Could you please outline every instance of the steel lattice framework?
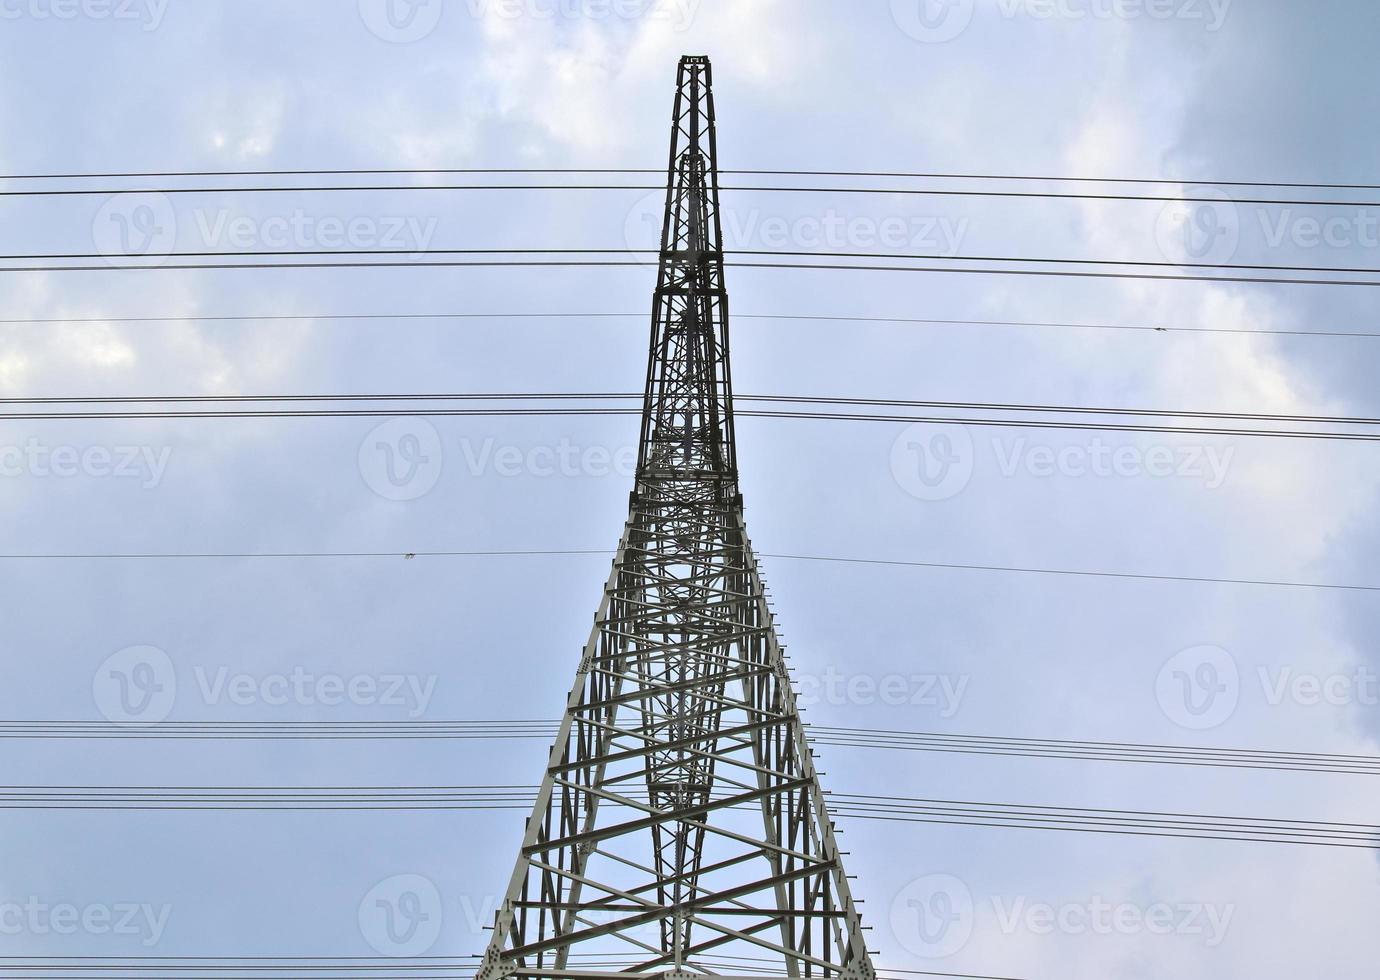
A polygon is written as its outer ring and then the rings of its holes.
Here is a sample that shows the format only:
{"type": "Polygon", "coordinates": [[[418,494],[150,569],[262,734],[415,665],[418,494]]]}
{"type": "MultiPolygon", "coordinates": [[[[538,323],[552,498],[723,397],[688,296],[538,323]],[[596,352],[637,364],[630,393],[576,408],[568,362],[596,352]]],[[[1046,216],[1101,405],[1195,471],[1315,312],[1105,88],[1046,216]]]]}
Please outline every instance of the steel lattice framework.
{"type": "Polygon", "coordinates": [[[707,57],[686,57],[680,61],[638,466],[628,519],[483,964],[477,977],[586,978],[752,974],[873,980],[874,974],[743,519],[735,450],[711,74],[707,57]]]}

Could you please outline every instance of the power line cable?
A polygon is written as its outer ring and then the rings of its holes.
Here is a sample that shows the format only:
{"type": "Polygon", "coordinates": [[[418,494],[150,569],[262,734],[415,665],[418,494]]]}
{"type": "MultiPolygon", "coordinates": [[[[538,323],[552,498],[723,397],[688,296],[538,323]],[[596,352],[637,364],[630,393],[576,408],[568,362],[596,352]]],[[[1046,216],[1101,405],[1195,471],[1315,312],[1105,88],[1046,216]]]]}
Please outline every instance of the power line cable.
{"type": "MultiPolygon", "coordinates": [[[[807,725],[811,745],[873,750],[916,751],[1072,760],[1363,775],[1380,775],[1380,756],[1372,756],[1101,741],[1042,739],[807,725]]],[[[143,726],[109,722],[61,720],[0,720],[0,738],[69,740],[314,740],[337,741],[364,740],[553,740],[559,732],[556,721],[365,721],[361,722],[165,721],[143,726]]]]}
{"type": "MultiPolygon", "coordinates": [[[[649,262],[634,260],[468,260],[384,261],[184,263],[118,264],[109,259],[105,263],[85,265],[54,264],[0,267],[3,273],[64,272],[195,271],[341,269],[377,268],[382,269],[415,268],[646,268],[649,262]]],[[[1201,276],[1167,273],[1078,271],[1066,269],[994,269],[948,266],[880,265],[861,264],[725,261],[724,266],[773,270],[935,273],[962,275],[980,275],[1249,284],[1368,287],[1380,286],[1380,279],[1338,279],[1256,276],[1201,276]]],[[[930,256],[930,260],[943,261],[942,257],[930,256]]]]}
{"type": "MultiPolygon", "coordinates": [[[[104,975],[125,977],[132,971],[170,972],[180,977],[236,980],[240,977],[273,980],[275,971],[298,980],[333,980],[343,973],[366,980],[399,980],[398,973],[421,980],[472,980],[480,954],[458,954],[405,957],[353,956],[153,955],[116,957],[76,956],[13,956],[0,958],[0,971],[39,971],[44,978],[81,978],[104,975]]],[[[750,963],[752,973],[783,975],[785,969],[775,970],[765,965],[780,963],[780,958],[699,953],[688,962],[740,967],[750,963]]],[[[619,958],[608,953],[571,953],[568,959],[588,969],[630,967],[646,959],[619,958]]],[[[880,968],[877,980],[897,980],[897,974],[955,978],[959,980],[1014,980],[1018,978],[951,972],[880,968]]]]}
{"type": "MultiPolygon", "coordinates": [[[[1361,183],[1240,180],[1005,174],[868,170],[750,169],[719,169],[720,175],[810,176],[864,178],[891,178],[1078,183],[1111,183],[1155,185],[1273,187],[1358,190],[1380,190],[1380,185],[1361,183]]],[[[211,170],[57,173],[0,175],[0,180],[178,178],[202,177],[287,176],[517,174],[607,174],[630,175],[665,174],[665,168],[562,167],[474,168],[426,168],[211,170]]]]}
{"type": "MultiPolygon", "coordinates": [[[[831,812],[860,819],[1141,836],[1188,838],[1380,850],[1380,827],[1360,823],[1179,813],[925,799],[878,795],[826,794],[831,812]]],[[[529,810],[535,798],[537,787],[512,785],[288,787],[244,786],[14,786],[0,786],[0,809],[83,810],[236,810],[259,811],[306,810],[350,811],[357,810],[529,810]]],[[[647,803],[646,790],[625,794],[629,799],[647,803]]]]}
{"type": "MultiPolygon", "coordinates": [[[[771,553],[759,553],[757,557],[775,560],[832,563],[862,566],[897,567],[1024,574],[1167,583],[1199,584],[1380,593],[1380,585],[1314,582],[1294,580],[1234,578],[988,564],[771,553]]],[[[0,553],[0,560],[22,561],[233,560],[315,560],[370,559],[407,560],[423,559],[592,556],[612,557],[615,553],[607,549],[574,549],[570,550],[458,550],[293,552],[171,552],[0,553]]]]}
{"type": "MultiPolygon", "coordinates": [[[[666,191],[665,184],[529,183],[508,184],[321,184],[294,186],[262,185],[174,187],[169,185],[126,188],[0,189],[0,197],[24,198],[98,196],[293,193],[375,192],[526,191],[666,191]]],[[[884,187],[746,185],[721,185],[719,190],[728,192],[867,195],[1064,200],[1089,200],[1123,202],[1232,204],[1289,207],[1340,207],[1363,209],[1380,207],[1380,201],[1315,199],[1249,198],[1223,198],[1152,194],[1120,194],[1108,193],[884,187]]]]}
{"type": "MultiPolygon", "coordinates": [[[[643,401],[644,392],[556,392],[356,393],[241,395],[159,395],[0,397],[0,405],[122,404],[232,404],[257,403],[497,401],[643,401]]],[[[865,407],[890,407],[959,410],[1016,411],[1058,414],[1076,414],[1324,424],[1380,425],[1380,417],[1330,416],[1278,413],[1261,413],[1060,405],[1044,403],[1023,403],[867,398],[829,396],[735,393],[734,401],[865,407]]]]}
{"type": "MultiPolygon", "coordinates": [[[[0,261],[131,260],[149,261],[171,258],[248,258],[277,257],[483,255],[626,255],[659,256],[656,249],[616,248],[525,248],[486,248],[344,249],[195,250],[135,253],[88,252],[0,254],[0,261]]],[[[1152,260],[1086,259],[1082,258],[975,255],[947,255],[927,253],[765,249],[723,249],[725,256],[780,256],[802,258],[833,258],[885,260],[919,260],[949,262],[973,262],[1209,269],[1216,270],[1255,270],[1293,272],[1380,274],[1380,268],[1348,266],[1298,266],[1292,265],[1152,260]]]]}
{"type": "MultiPolygon", "coordinates": [[[[460,320],[480,319],[503,320],[621,319],[628,318],[645,321],[649,315],[644,311],[625,313],[508,312],[364,313],[349,314],[333,313],[218,315],[105,316],[24,318],[0,319],[0,325],[23,325],[111,323],[279,322],[283,321],[460,320]]],[[[894,324],[937,326],[984,326],[1200,334],[1253,334],[1269,336],[1356,338],[1367,339],[1380,338],[1380,332],[1373,331],[1203,327],[982,319],[895,317],[849,315],[761,314],[734,312],[734,321],[747,320],[894,324]]]]}
{"type": "MultiPolygon", "coordinates": [[[[641,416],[641,409],[608,407],[579,408],[563,407],[535,408],[421,408],[399,406],[387,408],[355,409],[307,409],[108,411],[0,412],[0,421],[146,420],[253,420],[282,419],[442,417],[528,418],[641,416]]],[[[1104,422],[1080,422],[1049,419],[1014,419],[961,416],[928,416],[746,409],[734,411],[737,418],[759,418],[804,421],[842,421],[974,426],[1004,428],[1141,433],[1222,437],[1251,437],[1342,442],[1380,442],[1380,433],[1264,428],[1233,428],[1222,426],[1174,426],[1104,422]]]]}

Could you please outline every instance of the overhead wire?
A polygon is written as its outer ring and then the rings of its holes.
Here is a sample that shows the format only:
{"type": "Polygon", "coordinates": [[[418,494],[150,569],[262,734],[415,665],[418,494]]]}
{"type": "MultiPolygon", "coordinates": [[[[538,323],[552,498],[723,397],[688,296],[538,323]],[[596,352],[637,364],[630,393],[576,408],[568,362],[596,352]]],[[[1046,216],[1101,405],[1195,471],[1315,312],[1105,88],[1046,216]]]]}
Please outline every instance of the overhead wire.
{"type": "MultiPolygon", "coordinates": [[[[1380,850],[1380,826],[1360,823],[1151,811],[1101,809],[928,799],[881,795],[825,793],[829,808],[836,815],[869,820],[1158,837],[1182,838],[1380,850]]],[[[0,786],[0,810],[161,810],[324,811],[393,810],[494,811],[531,809],[538,787],[515,785],[277,787],[263,786],[8,786],[0,786]]],[[[623,794],[644,804],[649,800],[646,789],[623,794]]]]}
{"type": "MultiPolygon", "coordinates": [[[[805,725],[811,745],[873,750],[914,751],[1070,760],[1358,775],[1380,775],[1380,756],[1103,741],[1028,738],[805,725]]],[[[339,741],[362,740],[554,740],[559,732],[557,721],[509,720],[302,722],[260,721],[163,721],[148,724],[69,720],[0,720],[0,739],[87,740],[316,740],[339,741]]]]}
{"type": "MultiPolygon", "coordinates": [[[[0,560],[19,561],[136,561],[159,560],[184,561],[217,560],[319,560],[364,559],[406,560],[425,559],[593,556],[612,557],[615,553],[609,549],[504,550],[287,551],[271,552],[0,552],[0,560]]],[[[758,557],[776,560],[833,563],[861,566],[906,567],[940,570],[973,571],[1168,583],[1224,585],[1253,587],[1348,591],[1380,593],[1380,585],[1318,582],[1281,579],[1258,579],[1127,572],[1101,570],[819,555],[791,554],[763,552],[758,557]]]]}
{"type": "MultiPolygon", "coordinates": [[[[524,183],[241,185],[237,186],[145,186],[133,187],[8,189],[0,190],[0,197],[18,198],[149,195],[192,195],[294,193],[340,193],[494,191],[606,191],[666,191],[666,184],[602,183],[524,183]]],[[[720,192],[826,194],[1016,199],[1083,200],[1125,202],[1232,204],[1289,207],[1341,207],[1361,209],[1380,207],[1380,201],[1315,198],[1294,199],[1243,197],[1200,197],[1181,195],[966,189],[946,188],[761,185],[719,185],[720,192]]]]}

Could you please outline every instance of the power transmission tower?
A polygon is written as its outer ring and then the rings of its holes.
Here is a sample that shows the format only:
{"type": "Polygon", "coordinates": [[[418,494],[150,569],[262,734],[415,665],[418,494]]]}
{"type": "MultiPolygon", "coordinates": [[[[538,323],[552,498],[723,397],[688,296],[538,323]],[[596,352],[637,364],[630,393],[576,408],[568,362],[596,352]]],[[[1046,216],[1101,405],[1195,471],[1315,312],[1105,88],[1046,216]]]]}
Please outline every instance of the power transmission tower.
{"type": "Polygon", "coordinates": [[[591,980],[669,975],[791,976],[871,980],[875,977],[744,523],[736,463],[711,73],[708,58],[687,56],[679,62],[664,220],[637,473],[627,523],[489,946],[476,980],[510,977],[591,980]]]}

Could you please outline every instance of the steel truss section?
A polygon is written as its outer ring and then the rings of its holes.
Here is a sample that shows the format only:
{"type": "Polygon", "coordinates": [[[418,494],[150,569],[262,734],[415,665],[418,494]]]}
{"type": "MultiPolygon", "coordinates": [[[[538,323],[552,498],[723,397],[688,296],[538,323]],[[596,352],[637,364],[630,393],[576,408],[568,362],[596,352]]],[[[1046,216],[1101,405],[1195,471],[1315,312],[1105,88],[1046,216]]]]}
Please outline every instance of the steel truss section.
{"type": "Polygon", "coordinates": [[[707,58],[686,56],[680,63],[637,475],[623,536],[571,693],[478,980],[512,977],[579,980],[756,972],[742,963],[762,963],[761,976],[875,978],[743,518],[735,450],[711,74],[707,58]]]}

